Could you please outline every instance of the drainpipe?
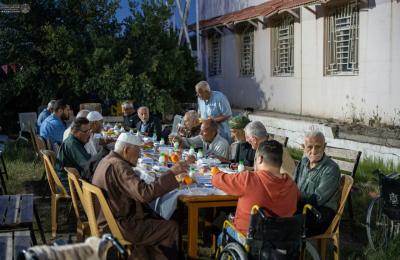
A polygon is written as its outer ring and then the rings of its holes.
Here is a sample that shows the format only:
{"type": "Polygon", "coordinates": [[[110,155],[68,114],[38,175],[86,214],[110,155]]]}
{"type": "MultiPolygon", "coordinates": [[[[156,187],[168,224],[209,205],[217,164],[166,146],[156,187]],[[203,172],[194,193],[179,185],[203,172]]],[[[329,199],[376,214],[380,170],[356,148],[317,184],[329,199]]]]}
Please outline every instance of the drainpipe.
{"type": "Polygon", "coordinates": [[[303,46],[302,42],[303,26],[302,15],[302,11],[304,7],[301,7],[300,10],[300,115],[304,114],[302,113],[303,109],[302,110],[303,98],[303,68],[302,70],[303,64],[303,46]]]}

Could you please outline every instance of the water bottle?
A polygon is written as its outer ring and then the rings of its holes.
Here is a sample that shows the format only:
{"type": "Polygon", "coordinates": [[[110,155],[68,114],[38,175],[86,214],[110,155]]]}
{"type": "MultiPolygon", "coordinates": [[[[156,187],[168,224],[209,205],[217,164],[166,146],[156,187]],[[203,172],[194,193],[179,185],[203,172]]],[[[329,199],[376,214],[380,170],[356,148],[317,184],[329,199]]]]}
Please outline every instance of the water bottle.
{"type": "Polygon", "coordinates": [[[239,163],[238,168],[238,172],[241,172],[245,170],[245,168],[243,160],[240,160],[239,163]]]}
{"type": "Polygon", "coordinates": [[[174,145],[174,150],[175,152],[179,150],[179,142],[177,141],[175,141],[173,145],[174,145]]]}
{"type": "Polygon", "coordinates": [[[195,150],[193,146],[190,146],[189,153],[188,151],[189,155],[195,155],[195,150]]]}
{"type": "Polygon", "coordinates": [[[190,177],[194,180],[195,180],[196,174],[196,168],[193,166],[191,166],[189,171],[189,175],[188,173],[189,177],[190,177]]]}
{"type": "Polygon", "coordinates": [[[199,159],[203,158],[203,154],[202,149],[199,149],[197,153],[197,159],[199,159]]]}
{"type": "Polygon", "coordinates": [[[152,140],[154,144],[157,140],[157,134],[155,133],[153,133],[152,140]]]}
{"type": "Polygon", "coordinates": [[[165,165],[165,154],[162,152],[161,151],[159,158],[159,164],[161,165],[165,165]]]}
{"type": "Polygon", "coordinates": [[[164,138],[161,138],[160,141],[160,145],[165,145],[165,143],[164,138]]]}

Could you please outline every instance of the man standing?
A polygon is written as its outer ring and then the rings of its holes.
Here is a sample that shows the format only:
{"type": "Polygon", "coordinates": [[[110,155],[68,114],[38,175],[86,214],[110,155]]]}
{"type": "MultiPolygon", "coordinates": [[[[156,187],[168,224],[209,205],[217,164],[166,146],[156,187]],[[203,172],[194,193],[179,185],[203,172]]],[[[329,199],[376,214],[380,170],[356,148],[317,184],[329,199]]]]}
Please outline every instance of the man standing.
{"type": "Polygon", "coordinates": [[[55,143],[61,145],[63,138],[64,131],[66,130],[66,126],[64,121],[69,119],[69,115],[70,107],[65,101],[60,99],[56,101],[54,105],[54,109],[53,113],[44,120],[40,128],[40,136],[47,140],[49,140],[52,145],[55,143]]]}
{"type": "Polygon", "coordinates": [[[132,103],[133,102],[127,101],[126,101],[121,104],[123,115],[123,125],[126,130],[129,130],[135,128],[137,124],[140,120],[136,112],[132,103]]]}
{"type": "Polygon", "coordinates": [[[224,94],[218,91],[211,91],[209,84],[205,81],[200,81],[195,87],[198,100],[198,112],[202,120],[213,119],[218,125],[219,134],[229,142],[230,142],[230,132],[228,123],[228,119],[232,116],[231,108],[228,100],[224,94]]]}
{"type": "MultiPolygon", "coordinates": [[[[147,184],[139,178],[139,173],[135,171],[132,167],[136,166],[140,152],[140,148],[143,144],[142,140],[138,136],[128,133],[122,133],[118,138],[115,146],[115,150],[110,152],[99,164],[95,172],[92,183],[101,188],[105,193],[108,203],[125,239],[133,243],[135,246],[134,254],[136,259],[178,259],[176,247],[176,243],[178,236],[178,225],[173,221],[168,221],[156,216],[149,208],[147,204],[157,198],[179,186],[175,176],[186,172],[189,166],[184,162],[179,162],[172,167],[167,173],[163,174],[151,184],[147,184]]],[[[97,221],[103,232],[109,232],[104,216],[101,212],[97,212],[97,221]]]]}
{"type": "Polygon", "coordinates": [[[300,162],[296,170],[295,177],[295,181],[301,192],[301,199],[299,209],[300,210],[304,204],[308,203],[314,206],[321,214],[321,219],[317,220],[312,214],[308,215],[306,223],[307,227],[307,237],[324,233],[331,223],[336,213],[340,194],[340,179],[341,175],[339,166],[330,158],[324,153],[326,145],[324,135],[318,131],[314,131],[306,133],[304,141],[304,152],[305,156],[300,162]]]}
{"type": "Polygon", "coordinates": [[[39,115],[37,121],[37,133],[40,133],[40,127],[44,120],[53,113],[54,109],[55,100],[52,100],[48,103],[47,108],[43,109],[43,110],[39,115]]]}
{"type": "Polygon", "coordinates": [[[161,132],[162,128],[160,120],[156,117],[152,115],[150,115],[149,109],[150,108],[143,106],[138,109],[138,115],[140,119],[136,126],[137,130],[145,135],[151,137],[155,134],[157,135],[157,140],[160,140],[161,136],[161,132]]]}

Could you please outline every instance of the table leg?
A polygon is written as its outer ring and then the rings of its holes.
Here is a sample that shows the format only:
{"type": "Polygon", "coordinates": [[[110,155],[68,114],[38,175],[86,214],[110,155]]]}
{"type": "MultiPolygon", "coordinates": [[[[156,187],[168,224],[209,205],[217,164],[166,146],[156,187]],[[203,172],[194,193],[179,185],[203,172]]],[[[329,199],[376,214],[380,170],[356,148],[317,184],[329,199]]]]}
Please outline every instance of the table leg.
{"type": "Polygon", "coordinates": [[[188,204],[188,254],[188,258],[191,259],[196,259],[197,257],[197,250],[198,230],[198,208],[194,205],[188,204]]]}
{"type": "Polygon", "coordinates": [[[38,227],[41,237],[43,244],[45,245],[46,243],[43,227],[42,227],[38,213],[35,205],[33,205],[34,217],[35,215],[36,222],[38,226],[38,227]]]}

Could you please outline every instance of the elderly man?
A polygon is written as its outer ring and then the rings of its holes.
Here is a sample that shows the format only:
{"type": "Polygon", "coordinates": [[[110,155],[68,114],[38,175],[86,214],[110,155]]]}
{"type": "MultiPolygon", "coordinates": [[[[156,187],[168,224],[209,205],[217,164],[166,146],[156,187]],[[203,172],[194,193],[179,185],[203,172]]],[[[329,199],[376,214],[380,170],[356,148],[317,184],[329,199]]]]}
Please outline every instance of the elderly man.
{"type": "Polygon", "coordinates": [[[47,108],[43,109],[43,110],[39,115],[37,121],[37,133],[40,133],[40,127],[44,120],[53,113],[55,101],[57,100],[52,100],[48,103],[47,108]]]}
{"type": "MultiPolygon", "coordinates": [[[[83,109],[84,110],[80,110],[77,115],[76,118],[82,117],[86,118],[87,116],[90,112],[89,110],[83,109]]],[[[70,125],[64,132],[63,136],[63,140],[64,142],[66,138],[67,139],[71,132],[71,126],[73,125],[70,125]]]]}
{"type": "Polygon", "coordinates": [[[162,128],[160,120],[156,117],[152,115],[150,115],[149,109],[150,108],[143,106],[138,109],[138,115],[140,119],[136,126],[137,130],[145,135],[151,137],[155,134],[157,135],[157,140],[160,140],[161,136],[161,128],[162,128]]]}
{"type": "Polygon", "coordinates": [[[91,134],[89,122],[86,118],[78,117],[73,122],[71,126],[71,133],[67,139],[62,143],[58,152],[56,161],[55,168],[60,179],[64,186],[69,190],[68,179],[67,174],[64,169],[64,167],[72,167],[77,169],[83,179],[90,181],[96,165],[101,158],[102,157],[93,157],[86,151],[85,146],[89,139],[91,134]]]}
{"type": "Polygon", "coordinates": [[[40,136],[47,140],[49,140],[52,145],[55,143],[59,145],[62,144],[64,131],[66,130],[66,126],[64,121],[69,119],[69,114],[70,108],[68,104],[64,101],[60,99],[56,101],[54,105],[54,109],[53,113],[44,120],[40,128],[40,136]]]}
{"type": "Polygon", "coordinates": [[[308,203],[316,207],[321,212],[321,219],[318,221],[313,215],[307,216],[307,236],[311,236],[324,233],[330,224],[335,215],[337,209],[340,193],[339,189],[340,185],[340,170],[338,165],[324,153],[326,145],[324,135],[318,131],[314,131],[306,133],[304,141],[304,156],[297,167],[295,175],[295,181],[301,192],[301,202],[299,206],[299,211],[304,204],[308,203]]]}
{"type": "Polygon", "coordinates": [[[113,140],[108,138],[106,139],[99,136],[103,128],[103,117],[99,112],[95,111],[90,111],[92,112],[88,113],[87,118],[89,121],[90,125],[91,133],[89,141],[85,144],[85,148],[87,152],[93,156],[97,155],[99,153],[103,153],[104,156],[110,151],[106,148],[104,148],[104,145],[106,145],[114,141],[113,140]]]}
{"type": "MultiPolygon", "coordinates": [[[[253,121],[246,125],[245,130],[244,128],[246,141],[250,144],[253,150],[257,150],[259,144],[265,141],[269,140],[269,136],[265,127],[263,123],[259,121],[253,121]]],[[[284,146],[283,151],[283,161],[281,169],[281,172],[288,173],[291,177],[296,167],[294,161],[290,155],[289,151],[284,146]]]]}
{"type": "Polygon", "coordinates": [[[191,138],[187,138],[176,136],[174,139],[178,141],[182,144],[184,148],[188,148],[191,146],[202,149],[205,156],[217,157],[217,158],[221,157],[224,159],[229,159],[229,145],[226,139],[222,138],[218,133],[218,126],[216,122],[211,119],[207,119],[202,123],[201,128],[200,135],[191,138]]]}
{"type": "Polygon", "coordinates": [[[183,121],[183,125],[181,125],[178,129],[178,134],[182,137],[191,138],[189,137],[194,137],[200,134],[200,130],[201,124],[199,120],[199,116],[197,112],[194,110],[190,110],[185,113],[185,114],[182,121],[183,121]]]}
{"type": "Polygon", "coordinates": [[[123,125],[126,130],[129,130],[135,128],[137,124],[140,120],[134,108],[133,103],[129,101],[124,101],[121,106],[123,114],[123,125]]]}
{"type": "Polygon", "coordinates": [[[239,115],[234,117],[229,120],[229,124],[231,132],[231,136],[234,142],[231,144],[230,157],[230,161],[237,163],[243,160],[244,166],[253,167],[255,154],[255,150],[252,147],[246,140],[244,129],[250,121],[247,116],[243,115],[239,115]]]}
{"type": "Polygon", "coordinates": [[[218,123],[219,134],[229,142],[230,142],[230,132],[228,123],[228,119],[232,116],[231,108],[229,102],[224,94],[218,91],[211,91],[209,84],[205,81],[201,81],[195,86],[196,92],[198,99],[198,112],[202,120],[208,119],[212,119],[218,123]]]}
{"type": "MultiPolygon", "coordinates": [[[[178,259],[175,248],[178,235],[178,225],[174,222],[161,219],[152,212],[146,212],[148,203],[179,186],[175,176],[186,172],[189,166],[184,162],[179,162],[166,173],[161,175],[155,182],[148,184],[139,178],[140,174],[133,169],[137,162],[140,152],[140,148],[143,144],[142,140],[138,136],[128,133],[122,133],[118,138],[115,146],[115,150],[110,152],[99,164],[94,175],[92,182],[104,191],[113,214],[118,221],[119,226],[125,239],[135,244],[134,255],[137,259],[178,259]]],[[[97,212],[97,221],[103,232],[109,232],[104,216],[101,212],[97,212]]]]}
{"type": "MultiPolygon", "coordinates": [[[[256,153],[255,168],[255,172],[246,171],[239,174],[228,174],[220,172],[212,177],[212,181],[213,185],[229,194],[239,196],[234,222],[234,226],[243,234],[247,234],[250,220],[250,214],[252,206],[255,205],[268,209],[267,214],[272,214],[283,217],[290,217],[296,212],[298,199],[301,195],[294,181],[285,173],[280,173],[280,169],[282,164],[282,158],[283,150],[282,145],[278,142],[273,140],[262,142],[259,146],[256,153]]],[[[227,231],[235,238],[238,238],[233,229],[227,231]]]]}

